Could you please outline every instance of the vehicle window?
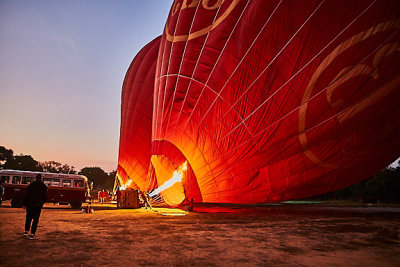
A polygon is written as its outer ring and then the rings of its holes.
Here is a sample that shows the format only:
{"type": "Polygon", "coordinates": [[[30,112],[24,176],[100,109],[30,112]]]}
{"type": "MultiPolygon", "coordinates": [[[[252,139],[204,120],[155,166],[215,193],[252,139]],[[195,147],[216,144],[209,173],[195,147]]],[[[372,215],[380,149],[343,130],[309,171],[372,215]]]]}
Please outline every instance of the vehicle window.
{"type": "Polygon", "coordinates": [[[9,183],[9,176],[1,176],[1,183],[9,183]]]}
{"type": "Polygon", "coordinates": [[[12,183],[15,184],[21,184],[21,176],[13,176],[12,183]]]}
{"type": "Polygon", "coordinates": [[[60,186],[60,179],[52,179],[51,184],[53,186],[60,186]]]}
{"type": "Polygon", "coordinates": [[[75,180],[74,183],[75,187],[83,187],[83,180],[75,180]]]}
{"type": "Polygon", "coordinates": [[[22,184],[28,184],[32,183],[35,179],[34,177],[23,177],[22,180],[22,184]]]}
{"type": "Polygon", "coordinates": [[[63,187],[71,187],[71,180],[63,180],[63,187]]]}
{"type": "Polygon", "coordinates": [[[44,178],[43,181],[44,184],[48,186],[51,184],[51,180],[53,179],[49,178],[44,178]]]}

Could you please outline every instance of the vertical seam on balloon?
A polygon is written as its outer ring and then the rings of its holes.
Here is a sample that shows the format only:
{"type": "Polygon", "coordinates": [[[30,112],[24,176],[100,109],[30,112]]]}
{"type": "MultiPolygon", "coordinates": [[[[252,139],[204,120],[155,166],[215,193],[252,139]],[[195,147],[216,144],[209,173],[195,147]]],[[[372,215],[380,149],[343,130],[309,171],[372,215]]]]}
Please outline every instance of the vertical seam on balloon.
{"type": "MultiPolygon", "coordinates": [[[[182,55],[180,64],[178,72],[177,80],[175,83],[175,87],[171,103],[171,108],[170,106],[169,114],[166,126],[166,131],[168,131],[168,128],[171,115],[174,103],[175,96],[178,83],[179,79],[179,75],[181,71],[182,66],[184,57],[185,55],[188,42],[188,38],[186,41],[185,39],[185,45],[184,50],[182,55]]],[[[200,5],[200,1],[199,1],[196,8],[195,13],[192,20],[188,34],[190,35],[197,13],[198,9],[200,5]]],[[[213,22],[214,22],[218,14],[219,14],[220,6],[219,6],[215,16],[214,17],[213,22]]],[[[166,138],[165,137],[165,133],[163,137],[162,139],[166,138]]],[[[207,39],[209,34],[207,32],[207,39]]],[[[172,136],[171,136],[172,138],[174,137],[172,136]]]]}
{"type": "MultiPolygon", "coordinates": [[[[159,113],[158,111],[156,114],[155,124],[156,122],[155,136],[152,138],[155,138],[157,134],[158,136],[157,129],[159,132],[162,127],[162,125],[161,123],[159,128],[157,127],[159,116],[158,117],[159,113]]],[[[175,26],[174,32],[174,36],[175,35],[178,24],[180,17],[180,13],[181,15],[182,8],[180,8],[175,26]]],[[[163,51],[162,64],[160,68],[161,69],[160,74],[163,70],[164,62],[164,55],[167,41],[165,41],[164,47],[163,51]]],[[[165,92],[167,85],[167,80],[165,80],[164,90],[163,99],[163,107],[164,107],[165,96],[165,92]]],[[[173,43],[171,43],[171,44],[168,63],[169,61],[170,61],[173,48],[173,43]]],[[[157,88],[158,92],[158,97],[157,108],[159,105],[159,96],[161,92],[161,88],[157,88]]],[[[169,63],[168,64],[166,72],[168,75],[169,67],[169,63]]],[[[161,111],[161,120],[163,116],[163,109],[161,111]]],[[[171,6],[171,10],[170,13],[172,11],[172,7],[171,6]]]]}
{"type": "MultiPolygon", "coordinates": [[[[164,91],[163,95],[163,99],[161,113],[160,128],[158,129],[162,131],[162,127],[164,115],[164,107],[166,95],[166,91],[168,86],[168,79],[165,79],[164,91]]],[[[168,75],[170,65],[173,48],[174,46],[174,42],[171,42],[171,46],[169,56],[168,64],[166,72],[168,75]]],[[[180,20],[180,16],[182,11],[182,8],[180,8],[174,31],[174,37],[180,20]]],[[[166,24],[167,26],[167,23],[166,24]]]]}
{"type": "MultiPolygon", "coordinates": [[[[159,103],[160,93],[160,79],[155,79],[155,83],[154,86],[156,86],[156,82],[158,82],[157,87],[154,88],[154,92],[157,92],[157,103],[155,103],[155,99],[154,97],[153,104],[153,122],[154,124],[152,128],[152,139],[154,139],[155,138],[157,134],[157,130],[158,126],[157,127],[158,112],[159,112],[157,108],[159,103]]],[[[161,72],[162,71],[164,63],[165,45],[165,40],[164,43],[162,55],[162,60],[160,68],[161,72]]],[[[160,48],[161,46],[161,41],[160,43],[160,48]]]]}
{"type": "MultiPolygon", "coordinates": [[[[153,101],[153,105],[152,124],[152,140],[157,134],[157,126],[158,110],[155,108],[158,107],[159,101],[159,97],[160,93],[158,88],[159,86],[159,78],[158,80],[156,76],[154,82],[153,97],[154,97],[153,101]],[[155,99],[154,94],[156,91],[156,84],[158,81],[157,92],[157,104],[155,103],[155,99]]],[[[166,39],[164,39],[164,43],[162,43],[163,39],[161,36],[159,51],[158,52],[157,58],[159,58],[161,52],[160,49],[162,44],[163,44],[162,61],[161,59],[160,70],[160,74],[162,70],[164,63],[164,58],[166,43],[166,39]]],[[[174,5],[174,3],[173,2],[170,9],[169,14],[172,14],[174,5]]],[[[157,68],[156,71],[155,75],[157,74],[157,68]]]]}
{"type": "MultiPolygon", "coordinates": [[[[207,84],[214,70],[218,63],[221,56],[225,50],[226,47],[228,43],[231,38],[233,33],[235,30],[245,11],[249,3],[249,1],[248,1],[242,12],[239,17],[228,38],[224,45],[223,49],[221,50],[219,55],[215,63],[214,64],[213,68],[210,72],[206,81],[205,84],[207,84]]],[[[202,90],[199,96],[193,109],[192,110],[191,114],[187,120],[187,121],[184,127],[183,126],[183,130],[185,130],[192,115],[197,107],[197,106],[200,101],[199,101],[204,91],[205,86],[203,86],[202,90]]]]}
{"type": "MultiPolygon", "coordinates": [[[[217,99],[221,94],[230,80],[233,76],[233,75],[239,67],[248,54],[265,28],[268,24],[270,20],[273,16],[278,8],[282,2],[282,0],[281,0],[275,8],[264,24],[251,44],[245,53],[242,57],[242,58],[239,62],[236,67],[231,74],[223,86],[215,99],[206,112],[203,116],[198,125],[198,128],[202,122],[207,115],[210,110],[215,103],[217,99]]],[[[232,106],[231,104],[231,108],[224,114],[226,114],[231,110],[232,106]]],[[[270,62],[270,64],[272,63],[274,59],[270,62]]],[[[252,85],[248,86],[251,87],[251,86],[252,85]]]]}
{"type": "MultiPolygon", "coordinates": [[[[154,97],[153,104],[153,117],[152,119],[154,124],[152,127],[152,139],[156,137],[157,133],[157,126],[158,110],[155,108],[158,107],[159,101],[160,91],[158,87],[159,87],[159,80],[156,76],[155,78],[154,85],[154,93],[156,92],[156,88],[157,90],[157,104],[155,103],[155,99],[154,97]],[[157,88],[155,86],[158,81],[158,85],[157,88]]],[[[164,63],[164,58],[166,43],[166,39],[164,39],[162,57],[161,56],[160,74],[163,69],[164,63]]],[[[170,10],[169,14],[171,14],[173,10],[174,4],[172,4],[170,10]]],[[[162,43],[163,38],[161,38],[160,43],[160,48],[162,43]]],[[[160,52],[162,51],[159,51],[158,57],[160,56],[160,52]]],[[[157,74],[157,70],[156,68],[156,72],[157,74]]]]}
{"type": "MultiPolygon", "coordinates": [[[[191,81],[190,81],[186,91],[184,99],[178,116],[177,123],[176,122],[172,135],[173,137],[175,134],[176,129],[179,122],[180,116],[181,114],[185,103],[190,90],[191,81]]],[[[204,49],[206,43],[208,39],[209,35],[210,32],[208,32],[206,36],[206,38],[202,45],[202,47],[193,70],[192,75],[193,77],[196,72],[197,68],[197,67],[204,49]]],[[[247,2],[247,3],[241,15],[242,15],[245,9],[246,9],[249,2],[247,2]]],[[[186,124],[183,130],[185,130],[187,126],[187,123],[186,124]]],[[[192,111],[193,114],[195,107],[192,111]]],[[[213,70],[216,64],[216,62],[213,68],[213,70]]],[[[239,21],[241,16],[240,16],[238,20],[239,21]]],[[[187,119],[187,121],[188,123],[189,119],[187,119]]],[[[228,40],[227,41],[228,43],[228,40]]],[[[196,103],[197,105],[197,102],[196,103]]]]}

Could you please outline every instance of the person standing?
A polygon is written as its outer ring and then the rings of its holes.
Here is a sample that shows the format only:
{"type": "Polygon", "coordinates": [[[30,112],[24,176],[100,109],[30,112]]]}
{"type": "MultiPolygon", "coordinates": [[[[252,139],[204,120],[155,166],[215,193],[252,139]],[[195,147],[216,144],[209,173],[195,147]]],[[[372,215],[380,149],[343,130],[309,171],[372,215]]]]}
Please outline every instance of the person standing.
{"type": "Polygon", "coordinates": [[[25,194],[24,200],[23,204],[26,209],[26,213],[25,230],[24,235],[28,238],[28,233],[30,229],[29,239],[36,239],[36,232],[39,219],[43,205],[47,199],[47,186],[43,183],[41,178],[41,174],[37,174],[36,180],[29,185],[25,194]],[[32,226],[30,225],[32,221],[32,226]]]}
{"type": "Polygon", "coordinates": [[[105,191],[103,190],[99,192],[101,193],[99,195],[100,201],[100,203],[104,203],[105,193],[105,191]]]}
{"type": "Polygon", "coordinates": [[[122,199],[122,192],[119,190],[121,189],[117,189],[116,195],[117,197],[117,208],[121,208],[122,202],[121,203],[122,199]]]}
{"type": "Polygon", "coordinates": [[[2,204],[3,191],[4,191],[2,186],[0,184],[0,207],[2,204]]]}

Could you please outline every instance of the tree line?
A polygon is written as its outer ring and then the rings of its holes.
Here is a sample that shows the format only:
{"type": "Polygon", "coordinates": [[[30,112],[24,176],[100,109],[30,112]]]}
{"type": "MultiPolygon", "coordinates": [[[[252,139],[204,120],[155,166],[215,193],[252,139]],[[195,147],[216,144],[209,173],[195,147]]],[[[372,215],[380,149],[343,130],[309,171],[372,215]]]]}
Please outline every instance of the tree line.
{"type": "Polygon", "coordinates": [[[362,181],[359,183],[340,190],[319,196],[312,199],[327,200],[348,200],[369,203],[400,203],[400,159],[394,168],[389,166],[370,178],[362,181]]]}
{"type": "Polygon", "coordinates": [[[74,174],[78,174],[83,175],[93,182],[95,188],[99,190],[104,189],[112,190],[116,173],[116,170],[109,173],[106,172],[99,167],[84,167],[78,173],[74,166],[69,166],[68,164],[64,164],[54,161],[48,161],[40,162],[36,160],[30,155],[14,155],[13,149],[8,149],[4,146],[0,146],[0,169],[11,169],[16,170],[35,171],[55,173],[74,174]]]}

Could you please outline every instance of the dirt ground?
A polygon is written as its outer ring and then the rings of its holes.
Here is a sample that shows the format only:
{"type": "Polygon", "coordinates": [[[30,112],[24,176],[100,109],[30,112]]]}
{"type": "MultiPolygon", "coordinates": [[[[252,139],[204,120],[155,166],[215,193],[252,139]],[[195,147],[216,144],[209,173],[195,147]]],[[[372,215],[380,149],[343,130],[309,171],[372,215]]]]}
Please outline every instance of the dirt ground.
{"type": "Polygon", "coordinates": [[[9,202],[3,202],[0,212],[0,266],[7,266],[176,266],[400,266],[400,207],[353,207],[325,205],[279,205],[240,207],[195,207],[196,212],[188,213],[178,210],[159,209],[155,211],[143,210],[116,209],[113,205],[97,205],[93,214],[85,214],[67,207],[50,204],[46,204],[41,216],[37,233],[39,240],[27,240],[23,235],[25,213],[23,209],[11,208],[9,202]]]}

